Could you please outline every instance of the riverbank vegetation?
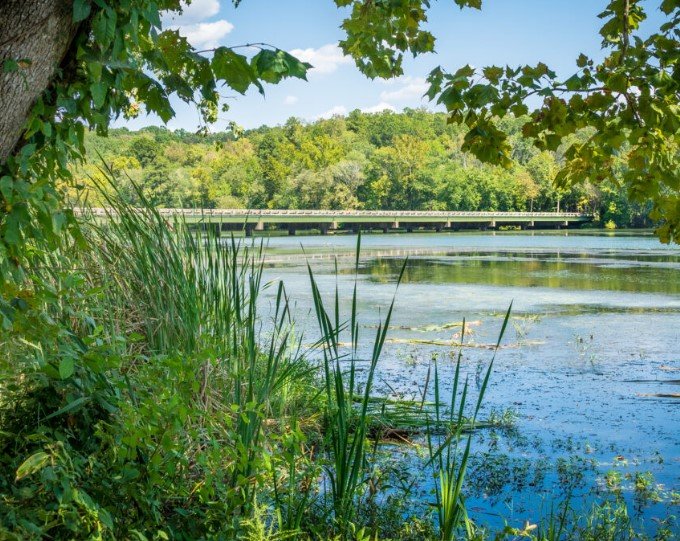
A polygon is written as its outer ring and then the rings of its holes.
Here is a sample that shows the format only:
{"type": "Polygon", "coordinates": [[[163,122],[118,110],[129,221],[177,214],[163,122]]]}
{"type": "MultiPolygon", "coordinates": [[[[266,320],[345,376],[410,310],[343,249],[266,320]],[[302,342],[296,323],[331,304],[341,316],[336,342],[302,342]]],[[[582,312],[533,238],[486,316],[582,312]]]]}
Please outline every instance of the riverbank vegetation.
{"type": "MultiPolygon", "coordinates": [[[[107,139],[88,134],[85,145],[94,161],[75,170],[75,186],[91,186],[90,177],[99,177],[100,156],[111,169],[129,202],[138,203],[133,186],[138,185],[155,206],[197,208],[366,209],[496,211],[570,211],[594,213],[600,224],[612,227],[652,227],[649,216],[651,205],[630,202],[622,185],[616,182],[588,183],[558,189],[554,181],[564,159],[564,152],[573,142],[587,140],[587,132],[576,134],[556,151],[539,151],[520,132],[525,119],[505,118],[502,128],[509,134],[511,166],[487,165],[462,150],[465,131],[460,125],[447,123],[446,114],[411,108],[400,114],[388,111],[371,114],[354,111],[347,116],[307,122],[292,118],[283,126],[260,128],[243,132],[235,130],[205,136],[153,127],[134,132],[124,129],[112,130],[107,139]]],[[[74,201],[84,193],[78,189],[70,191],[74,201]]],[[[89,197],[92,204],[101,204],[93,194],[89,197]]]]}
{"type": "MultiPolygon", "coordinates": [[[[389,521],[397,521],[408,502],[392,503],[382,463],[381,437],[393,428],[385,412],[399,406],[374,396],[372,381],[389,325],[392,306],[377,331],[367,375],[357,368],[358,325],[356,288],[346,324],[342,318],[337,293],[329,308],[310,268],[310,280],[321,335],[316,346],[307,352],[291,318],[284,284],[263,284],[260,250],[198,236],[178,222],[173,231],[152,208],[140,213],[111,199],[117,214],[104,224],[84,221],[82,230],[87,246],[46,255],[31,277],[36,285],[55,294],[50,298],[21,298],[18,305],[3,305],[2,374],[0,413],[0,532],[3,538],[175,539],[360,538],[397,534],[398,523],[384,523],[379,507],[390,507],[389,521]],[[258,297],[266,287],[276,287],[273,312],[260,315],[258,297]],[[347,335],[351,348],[340,346],[340,337],[347,335]]],[[[483,391],[471,418],[466,405],[467,385],[461,382],[462,398],[455,417],[438,399],[433,407],[421,402],[421,422],[433,424],[430,445],[432,472],[440,472],[442,456],[447,456],[443,484],[453,471],[461,482],[465,468],[450,457],[461,439],[469,445],[483,391]]],[[[447,521],[449,531],[466,523],[458,481],[455,496],[440,503],[457,518],[447,521]]],[[[435,532],[434,523],[425,519],[416,529],[435,532]]],[[[407,436],[411,429],[403,424],[396,427],[407,436]]]]}
{"type": "MultiPolygon", "coordinates": [[[[419,405],[387,402],[371,385],[390,323],[391,307],[375,332],[369,361],[357,359],[359,290],[348,307],[340,307],[339,293],[322,290],[309,270],[318,329],[297,329],[284,285],[263,283],[262,253],[256,248],[222,242],[160,219],[156,206],[496,210],[593,210],[605,224],[634,225],[651,211],[661,241],[677,242],[680,217],[678,202],[678,26],[680,7],[672,0],[659,2],[664,21],[638,36],[645,14],[642,2],[611,0],[603,12],[601,62],[580,54],[572,75],[562,79],[542,62],[534,66],[432,69],[427,96],[447,113],[360,114],[303,124],[295,119],[280,127],[206,135],[226,106],[223,92],[241,94],[292,78],[305,79],[311,66],[272,44],[221,46],[199,51],[164,16],[187,5],[179,0],[63,0],[0,1],[0,101],[4,115],[0,124],[0,539],[342,539],[637,539],[624,502],[614,496],[583,517],[562,501],[545,521],[488,533],[475,525],[465,505],[465,477],[473,435],[495,423],[478,415],[493,363],[486,363],[482,385],[473,387],[457,373],[450,399],[441,395],[437,367],[432,366],[436,400],[419,405]],[[174,117],[173,100],[197,105],[205,137],[160,129],[108,131],[113,118],[147,112],[167,122],[174,117]],[[84,201],[117,211],[104,222],[77,216],[69,209],[84,201]],[[399,435],[421,461],[413,468],[383,442],[399,435]],[[263,313],[257,299],[266,291],[273,309],[263,313]],[[82,160],[101,154],[105,166],[82,160]],[[421,479],[433,491],[415,492],[421,479]],[[316,347],[302,347],[312,332],[316,347]]],[[[434,52],[435,38],[426,28],[431,1],[373,2],[335,0],[343,15],[341,48],[367,77],[403,76],[404,57],[434,52]]],[[[658,495],[650,479],[639,477],[635,488],[647,497],[658,495]]],[[[480,0],[455,0],[459,7],[479,9],[480,0]]],[[[671,537],[666,523],[660,523],[657,538],[671,537]]]]}
{"type": "MultiPolygon", "coordinates": [[[[589,516],[580,516],[565,503],[542,523],[490,532],[476,525],[465,506],[465,476],[475,431],[503,426],[496,416],[485,420],[479,413],[494,361],[491,356],[477,387],[462,378],[458,356],[450,397],[443,394],[436,360],[429,379],[434,401],[404,402],[376,394],[373,382],[393,310],[393,302],[374,332],[371,359],[360,359],[357,308],[361,293],[355,286],[349,306],[340,306],[339,292],[321,290],[310,267],[308,275],[319,329],[302,333],[291,318],[288,295],[282,283],[264,283],[261,248],[201,236],[178,222],[171,228],[151,206],[139,212],[110,196],[106,201],[116,212],[104,223],[83,218],[82,235],[61,251],[41,254],[29,278],[36,288],[53,293],[34,297],[28,291],[2,307],[0,410],[0,536],[7,539],[442,539],[638,539],[623,500],[602,501],[589,516]],[[260,295],[269,290],[272,310],[261,312],[260,295]],[[395,450],[395,442],[418,461],[416,467],[395,450]],[[312,332],[317,343],[305,349],[312,332]]],[[[671,530],[659,527],[660,540],[671,530]]]]}

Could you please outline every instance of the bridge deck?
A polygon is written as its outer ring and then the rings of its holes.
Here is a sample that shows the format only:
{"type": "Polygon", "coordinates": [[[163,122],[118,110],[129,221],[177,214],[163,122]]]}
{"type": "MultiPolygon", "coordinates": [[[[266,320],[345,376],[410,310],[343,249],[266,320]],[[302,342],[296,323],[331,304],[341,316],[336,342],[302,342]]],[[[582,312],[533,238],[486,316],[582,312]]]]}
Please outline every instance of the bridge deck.
{"type": "MultiPolygon", "coordinates": [[[[264,230],[266,226],[288,228],[290,235],[301,229],[319,229],[324,234],[330,230],[370,228],[411,230],[421,227],[430,229],[491,228],[506,225],[525,227],[562,227],[591,221],[593,217],[587,214],[563,212],[559,213],[543,212],[478,212],[456,211],[374,211],[358,210],[344,211],[322,210],[259,210],[237,209],[159,209],[159,213],[170,222],[179,217],[189,224],[211,224],[218,229],[244,229],[249,237],[253,231],[264,230]]],[[[111,214],[108,209],[99,208],[86,211],[82,209],[74,209],[77,214],[91,213],[96,217],[104,218],[111,214]]]]}
{"type": "Polygon", "coordinates": [[[206,209],[202,210],[180,209],[159,209],[162,215],[170,217],[183,216],[188,223],[206,223],[243,224],[247,223],[254,224],[261,223],[298,224],[335,224],[358,223],[371,224],[394,223],[486,223],[490,222],[513,223],[542,222],[547,223],[574,222],[587,222],[593,220],[591,215],[576,213],[520,212],[476,212],[454,211],[360,211],[298,210],[257,210],[235,209],[206,209]]]}

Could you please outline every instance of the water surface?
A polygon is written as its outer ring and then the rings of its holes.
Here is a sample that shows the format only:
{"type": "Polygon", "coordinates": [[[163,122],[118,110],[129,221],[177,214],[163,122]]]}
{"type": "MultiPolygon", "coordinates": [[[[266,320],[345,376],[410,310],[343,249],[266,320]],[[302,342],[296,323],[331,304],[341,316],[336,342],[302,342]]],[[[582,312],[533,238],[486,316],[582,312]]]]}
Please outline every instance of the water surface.
{"type": "MultiPolygon", "coordinates": [[[[474,520],[494,526],[502,526],[502,518],[517,524],[538,520],[550,511],[551,503],[570,497],[574,506],[588,506],[595,498],[612,497],[606,481],[620,475],[621,496],[630,504],[631,513],[651,532],[657,521],[680,512],[677,503],[680,486],[680,399],[670,397],[680,389],[680,248],[662,245],[653,236],[577,234],[572,231],[549,233],[465,233],[365,235],[362,239],[362,256],[358,272],[362,343],[360,354],[369,357],[375,326],[391,300],[404,258],[410,258],[397,297],[391,333],[378,369],[378,389],[387,395],[420,397],[432,359],[436,357],[446,381],[450,381],[456,351],[445,343],[458,340],[456,323],[465,317],[472,332],[466,339],[478,345],[495,343],[506,309],[513,303],[512,318],[496,362],[485,405],[485,415],[511,412],[515,419],[514,430],[481,431],[475,439],[476,455],[470,473],[468,502],[474,520]],[[635,489],[635,474],[652,474],[656,497],[648,498],[635,489]]],[[[298,326],[313,339],[317,336],[305,266],[309,261],[329,299],[337,283],[342,301],[349,310],[353,280],[356,237],[347,235],[320,237],[273,237],[267,241],[267,280],[283,280],[294,303],[298,326]]],[[[482,348],[464,349],[463,366],[474,385],[490,360],[490,352],[482,348]]],[[[431,499],[429,483],[414,459],[413,476],[424,476],[419,503],[425,506],[431,499]]]]}

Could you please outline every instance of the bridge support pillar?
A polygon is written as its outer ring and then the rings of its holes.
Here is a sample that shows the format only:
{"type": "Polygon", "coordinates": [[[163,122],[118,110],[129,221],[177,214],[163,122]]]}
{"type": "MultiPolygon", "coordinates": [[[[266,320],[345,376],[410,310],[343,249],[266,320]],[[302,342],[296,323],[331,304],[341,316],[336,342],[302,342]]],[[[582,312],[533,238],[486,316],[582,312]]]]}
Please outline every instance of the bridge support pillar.
{"type": "Polygon", "coordinates": [[[264,222],[261,220],[256,223],[254,230],[257,231],[264,231],[264,222]]]}
{"type": "Polygon", "coordinates": [[[253,235],[254,230],[256,229],[256,225],[254,224],[246,224],[245,227],[245,236],[248,237],[252,237],[253,235]]]}
{"type": "Polygon", "coordinates": [[[323,223],[319,226],[321,236],[322,235],[328,235],[329,228],[329,224],[323,223]]]}
{"type": "Polygon", "coordinates": [[[496,227],[496,221],[494,220],[492,220],[489,225],[489,227],[494,228],[496,227]]]}
{"type": "Polygon", "coordinates": [[[391,226],[392,229],[397,229],[401,226],[400,225],[399,221],[394,221],[391,226]]]}

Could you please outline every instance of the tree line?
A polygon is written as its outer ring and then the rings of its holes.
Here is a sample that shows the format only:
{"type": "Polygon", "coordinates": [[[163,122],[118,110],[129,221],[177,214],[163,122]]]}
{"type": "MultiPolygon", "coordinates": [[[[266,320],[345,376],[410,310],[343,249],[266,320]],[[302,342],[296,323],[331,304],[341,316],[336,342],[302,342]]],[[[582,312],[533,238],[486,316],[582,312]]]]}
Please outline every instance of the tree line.
{"type": "MultiPolygon", "coordinates": [[[[83,196],[82,186],[93,204],[100,204],[88,188],[106,168],[117,180],[117,186],[132,204],[138,201],[137,187],[157,207],[208,208],[357,209],[499,211],[577,211],[593,213],[604,225],[623,227],[652,225],[647,217],[650,207],[628,201],[625,189],[612,182],[558,188],[553,181],[564,159],[561,147],[556,151],[539,151],[520,133],[524,119],[507,118],[501,121],[510,138],[512,161],[509,168],[483,163],[462,150],[465,128],[447,122],[447,115],[420,109],[407,109],[403,112],[363,113],[357,109],[346,116],[308,122],[292,117],[283,125],[242,131],[237,128],[208,135],[151,126],[135,132],[123,128],[112,130],[107,138],[87,134],[88,157],[101,156],[79,167],[74,172],[77,188],[69,190],[74,200],[83,196]]],[[[572,137],[586,139],[588,133],[578,133],[572,137]]]]}

